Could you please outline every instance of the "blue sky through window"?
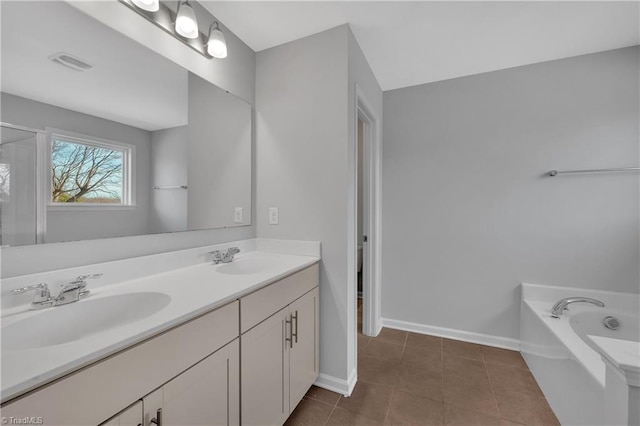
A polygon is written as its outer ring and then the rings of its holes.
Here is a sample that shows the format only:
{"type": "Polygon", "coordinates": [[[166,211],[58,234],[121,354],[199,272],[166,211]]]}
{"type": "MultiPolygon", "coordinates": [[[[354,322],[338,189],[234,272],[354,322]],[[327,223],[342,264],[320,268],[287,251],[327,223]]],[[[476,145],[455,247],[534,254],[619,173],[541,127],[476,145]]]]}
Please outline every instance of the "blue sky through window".
{"type": "Polygon", "coordinates": [[[123,173],[124,151],[100,146],[68,141],[60,138],[54,138],[52,142],[51,160],[52,176],[52,202],[57,203],[79,203],[118,204],[123,203],[123,190],[124,186],[123,173]]]}

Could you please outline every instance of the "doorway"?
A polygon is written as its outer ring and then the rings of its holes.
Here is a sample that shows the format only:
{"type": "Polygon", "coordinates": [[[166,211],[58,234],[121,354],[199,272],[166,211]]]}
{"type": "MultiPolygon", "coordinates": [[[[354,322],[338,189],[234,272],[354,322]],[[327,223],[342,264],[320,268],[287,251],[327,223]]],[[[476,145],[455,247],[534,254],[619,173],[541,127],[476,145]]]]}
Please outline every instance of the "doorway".
{"type": "Polygon", "coordinates": [[[368,217],[368,211],[365,212],[363,199],[364,193],[363,189],[365,184],[364,179],[364,127],[365,125],[360,116],[357,120],[357,136],[356,140],[357,146],[357,241],[357,261],[356,265],[357,281],[357,303],[358,325],[358,332],[363,333],[363,277],[364,273],[363,268],[363,247],[368,237],[363,233],[364,229],[365,213],[368,217]]]}
{"type": "Polygon", "coordinates": [[[358,332],[368,336],[377,336],[381,329],[380,236],[380,152],[378,129],[378,120],[361,92],[356,87],[356,168],[356,195],[355,199],[356,203],[356,243],[354,247],[356,251],[356,260],[355,264],[356,284],[355,288],[357,304],[358,332]]]}

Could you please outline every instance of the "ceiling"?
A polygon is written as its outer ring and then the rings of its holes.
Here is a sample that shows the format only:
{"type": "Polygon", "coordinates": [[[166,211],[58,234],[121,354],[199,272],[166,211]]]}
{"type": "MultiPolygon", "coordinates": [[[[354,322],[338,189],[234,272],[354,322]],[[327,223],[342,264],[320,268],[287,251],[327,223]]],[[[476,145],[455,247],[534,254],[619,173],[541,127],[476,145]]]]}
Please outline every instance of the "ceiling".
{"type": "Polygon", "coordinates": [[[203,4],[232,31],[253,49],[259,51],[348,23],[383,90],[388,90],[546,61],[640,44],[639,2],[595,1],[499,1],[495,2],[475,1],[466,2],[456,1],[332,1],[216,1],[202,0],[203,4]]]}
{"type": "Polygon", "coordinates": [[[169,60],[96,21],[63,2],[35,2],[1,1],[1,88],[4,92],[122,123],[150,131],[184,125],[187,123],[187,71],[169,60]],[[94,66],[91,70],[79,72],[50,61],[49,56],[61,51],[71,54],[94,66]]]}

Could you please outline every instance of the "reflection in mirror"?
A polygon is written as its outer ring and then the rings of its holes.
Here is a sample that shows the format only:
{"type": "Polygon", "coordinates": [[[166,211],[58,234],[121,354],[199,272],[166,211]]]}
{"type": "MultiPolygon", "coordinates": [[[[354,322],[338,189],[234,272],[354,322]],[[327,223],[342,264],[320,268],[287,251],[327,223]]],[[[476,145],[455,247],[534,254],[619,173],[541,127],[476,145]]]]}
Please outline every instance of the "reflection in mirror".
{"type": "Polygon", "coordinates": [[[36,187],[36,141],[37,133],[25,130],[3,126],[0,130],[0,227],[3,231],[0,235],[0,245],[18,245],[35,244],[37,240],[36,219],[36,193],[31,189],[36,187]]]}
{"type": "Polygon", "coordinates": [[[7,184],[2,184],[1,245],[18,245],[249,225],[251,221],[251,106],[134,41],[96,21],[62,1],[24,2],[0,2],[2,42],[1,121],[15,126],[3,126],[0,174],[7,174],[7,184]],[[33,129],[29,138],[13,143],[16,126],[33,129]]]}

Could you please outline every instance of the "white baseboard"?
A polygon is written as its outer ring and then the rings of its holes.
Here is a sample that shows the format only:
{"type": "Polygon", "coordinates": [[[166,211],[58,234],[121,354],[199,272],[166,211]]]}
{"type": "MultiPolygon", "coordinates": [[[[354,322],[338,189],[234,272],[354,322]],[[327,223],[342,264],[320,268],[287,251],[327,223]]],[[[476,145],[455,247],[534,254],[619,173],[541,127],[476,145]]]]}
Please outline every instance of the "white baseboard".
{"type": "Polygon", "coordinates": [[[341,379],[334,376],[331,376],[326,374],[320,373],[314,385],[343,395],[349,397],[353,390],[357,381],[357,370],[353,369],[350,374],[348,380],[341,379]]]}
{"type": "Polygon", "coordinates": [[[430,335],[479,344],[501,348],[512,350],[520,351],[520,340],[514,339],[460,330],[422,324],[385,318],[381,318],[383,327],[430,335]]]}

